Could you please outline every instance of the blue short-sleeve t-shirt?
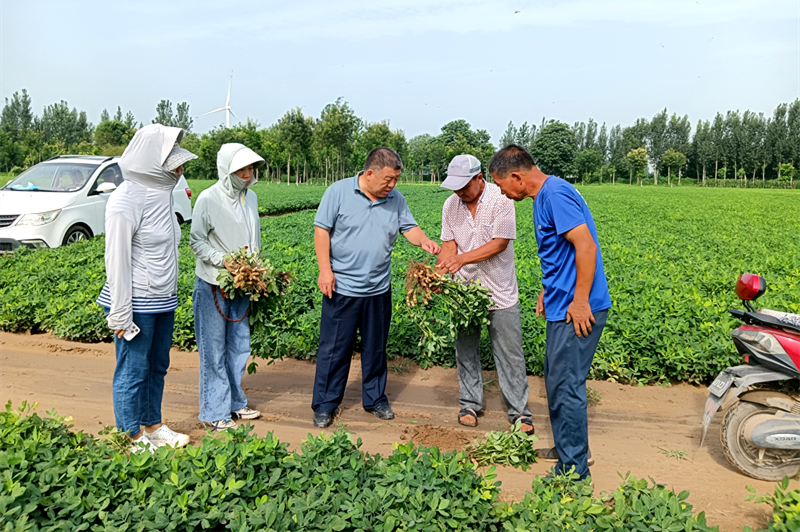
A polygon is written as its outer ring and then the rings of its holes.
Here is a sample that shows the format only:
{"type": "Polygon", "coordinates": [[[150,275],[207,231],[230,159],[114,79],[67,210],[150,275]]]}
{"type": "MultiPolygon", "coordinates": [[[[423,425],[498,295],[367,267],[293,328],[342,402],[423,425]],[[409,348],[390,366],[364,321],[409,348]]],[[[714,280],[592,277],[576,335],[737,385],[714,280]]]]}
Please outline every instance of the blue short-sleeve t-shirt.
{"type": "Polygon", "coordinates": [[[574,297],[576,278],[575,249],[563,234],[582,224],[586,224],[597,247],[597,253],[595,275],[589,297],[589,302],[592,312],[606,310],[612,306],[603,264],[602,256],[593,217],[584,199],[574,186],[562,179],[551,175],[545,181],[534,201],[533,214],[538,252],[543,274],[542,281],[545,293],[544,302],[547,321],[561,321],[566,319],[566,312],[574,297]]]}
{"type": "Polygon", "coordinates": [[[315,225],[330,232],[330,260],[335,279],[335,291],[340,294],[353,297],[367,297],[385,293],[390,289],[391,275],[391,253],[398,234],[407,232],[417,226],[404,197],[399,191],[393,190],[385,197],[372,202],[359,188],[358,175],[337,182],[329,187],[323,196],[315,217],[315,225]]]}

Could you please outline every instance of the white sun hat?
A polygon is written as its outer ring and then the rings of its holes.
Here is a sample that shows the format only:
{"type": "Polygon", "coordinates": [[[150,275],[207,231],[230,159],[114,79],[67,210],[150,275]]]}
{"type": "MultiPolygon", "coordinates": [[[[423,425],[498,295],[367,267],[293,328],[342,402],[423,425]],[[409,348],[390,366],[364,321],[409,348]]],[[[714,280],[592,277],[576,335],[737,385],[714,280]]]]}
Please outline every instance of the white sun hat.
{"type": "Polygon", "coordinates": [[[473,177],[481,173],[481,163],[474,155],[465,154],[454,157],[450,163],[447,170],[447,176],[440,186],[450,190],[457,191],[465,187],[473,177]]]}
{"type": "Polygon", "coordinates": [[[189,161],[198,158],[198,156],[183,148],[176,144],[167,157],[163,166],[164,169],[172,171],[189,161]]]}

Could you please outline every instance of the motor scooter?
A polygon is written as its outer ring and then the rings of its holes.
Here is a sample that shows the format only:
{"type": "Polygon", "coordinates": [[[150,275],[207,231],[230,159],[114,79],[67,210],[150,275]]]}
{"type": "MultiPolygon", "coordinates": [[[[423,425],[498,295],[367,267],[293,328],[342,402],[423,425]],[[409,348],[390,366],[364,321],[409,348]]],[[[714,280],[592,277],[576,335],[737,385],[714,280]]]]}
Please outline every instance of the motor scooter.
{"type": "Polygon", "coordinates": [[[793,477],[800,473],[800,394],[798,388],[800,373],[800,316],[766,309],[756,312],[751,303],[766,292],[766,280],[760,276],[744,273],[737,279],[735,291],[747,310],[731,309],[730,313],[744,323],[732,332],[732,338],[738,352],[742,355],[744,364],[728,368],[720,373],[710,386],[703,419],[702,447],[710,424],[718,410],[727,408],[721,427],[720,438],[723,452],[732,465],[746,475],[763,480],[779,480],[785,476],[793,477]],[[783,381],[780,385],[764,386],[765,383],[777,383],[783,381]]]}

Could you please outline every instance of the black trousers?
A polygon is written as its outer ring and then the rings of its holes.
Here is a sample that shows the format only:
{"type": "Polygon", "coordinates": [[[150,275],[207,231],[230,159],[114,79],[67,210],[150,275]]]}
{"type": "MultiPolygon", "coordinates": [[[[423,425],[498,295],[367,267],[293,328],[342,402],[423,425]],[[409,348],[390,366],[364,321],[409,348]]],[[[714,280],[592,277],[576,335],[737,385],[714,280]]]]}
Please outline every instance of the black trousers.
{"type": "Polygon", "coordinates": [[[315,412],[334,412],[343,399],[349,373],[354,343],[357,331],[361,330],[362,404],[367,411],[389,403],[385,393],[387,370],[386,348],[392,312],[391,291],[382,294],[368,297],[357,297],[345,296],[334,292],[331,298],[323,297],[319,347],[317,358],[312,407],[315,412]]]}

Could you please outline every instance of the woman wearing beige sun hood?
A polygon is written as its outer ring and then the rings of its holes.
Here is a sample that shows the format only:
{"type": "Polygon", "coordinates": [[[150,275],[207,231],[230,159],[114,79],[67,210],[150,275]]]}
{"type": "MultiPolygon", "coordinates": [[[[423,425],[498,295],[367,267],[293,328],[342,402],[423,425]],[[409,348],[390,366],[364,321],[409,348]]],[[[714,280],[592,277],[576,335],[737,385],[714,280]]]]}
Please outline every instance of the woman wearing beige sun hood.
{"type": "Polygon", "coordinates": [[[246,246],[253,252],[261,249],[260,223],[256,194],[247,189],[257,182],[257,168],[264,164],[264,160],[253,151],[241,144],[223,144],[217,156],[219,181],[200,194],[194,207],[190,245],[197,258],[195,287],[193,297],[195,333],[200,359],[199,403],[200,407],[199,419],[216,430],[235,428],[237,424],[231,419],[256,419],[261,413],[249,408],[241,383],[250,353],[250,326],[246,315],[249,304],[249,297],[225,298],[219,290],[218,271],[224,267],[224,256],[246,246]]]}

